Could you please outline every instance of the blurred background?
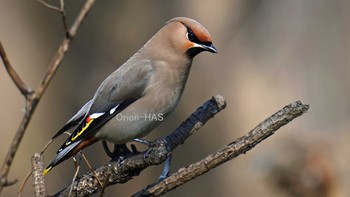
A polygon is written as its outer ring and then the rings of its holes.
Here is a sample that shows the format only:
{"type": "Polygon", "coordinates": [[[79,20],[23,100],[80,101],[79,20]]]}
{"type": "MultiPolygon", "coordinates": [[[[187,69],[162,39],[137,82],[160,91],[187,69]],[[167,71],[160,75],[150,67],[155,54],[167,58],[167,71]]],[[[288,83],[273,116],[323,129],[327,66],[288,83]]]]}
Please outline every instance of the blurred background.
{"type": "MultiPolygon", "coordinates": [[[[267,117],[291,102],[299,100],[310,105],[310,111],[281,129],[274,135],[250,151],[171,192],[165,196],[336,196],[350,196],[350,172],[348,168],[350,161],[350,88],[350,2],[343,0],[223,0],[219,1],[201,0],[182,0],[167,2],[159,0],[139,1],[131,0],[126,1],[97,1],[79,30],[67,55],[40,103],[24,137],[9,174],[9,179],[17,178],[21,180],[30,169],[30,158],[35,152],[39,152],[56,131],[91,97],[101,81],[132,55],[168,20],[177,16],[186,16],[198,20],[209,30],[219,51],[217,55],[202,53],[196,58],[182,99],[174,114],[146,139],[151,140],[165,136],[174,129],[199,106],[213,95],[220,94],[227,98],[228,107],[174,152],[172,171],[197,161],[246,133],[267,117]]],[[[16,71],[33,88],[37,87],[64,35],[61,18],[57,12],[48,9],[36,1],[21,1],[1,0],[0,5],[0,38],[16,71]]],[[[23,114],[24,99],[11,81],[1,61],[0,66],[0,106],[2,110],[0,114],[0,159],[2,163],[23,114]]],[[[128,183],[106,188],[106,196],[129,196],[158,179],[163,166],[156,166],[147,169],[128,183]]],[[[69,160],[53,169],[46,177],[49,194],[53,194],[70,183],[74,172],[73,162],[69,160]]],[[[100,142],[84,150],[93,166],[97,167],[108,162],[100,142]]],[[[70,26],[85,1],[66,1],[67,20],[70,26]]],[[[66,137],[62,136],[45,153],[45,164],[49,163],[66,137]]],[[[19,184],[4,189],[3,196],[16,196],[19,184]]],[[[31,180],[25,188],[24,196],[33,196],[31,180]]],[[[87,171],[86,165],[82,164],[81,174],[87,171]]],[[[53,5],[59,1],[49,0],[53,5]]]]}

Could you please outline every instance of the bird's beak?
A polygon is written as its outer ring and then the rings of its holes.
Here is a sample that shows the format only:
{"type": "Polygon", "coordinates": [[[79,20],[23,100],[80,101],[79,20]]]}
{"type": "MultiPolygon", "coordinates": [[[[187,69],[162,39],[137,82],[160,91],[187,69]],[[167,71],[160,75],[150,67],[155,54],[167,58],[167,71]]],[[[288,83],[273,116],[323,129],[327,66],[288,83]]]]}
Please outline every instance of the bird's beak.
{"type": "Polygon", "coordinates": [[[201,44],[201,46],[203,49],[212,53],[218,53],[218,52],[214,45],[211,43],[208,47],[208,45],[201,44]]]}

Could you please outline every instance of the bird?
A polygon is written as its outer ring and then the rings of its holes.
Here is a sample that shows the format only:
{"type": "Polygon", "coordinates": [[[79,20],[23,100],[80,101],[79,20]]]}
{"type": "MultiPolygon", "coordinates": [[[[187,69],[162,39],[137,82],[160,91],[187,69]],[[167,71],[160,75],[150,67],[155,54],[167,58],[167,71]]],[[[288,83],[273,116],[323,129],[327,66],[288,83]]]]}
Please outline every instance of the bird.
{"type": "Polygon", "coordinates": [[[73,131],[56,153],[55,157],[51,163],[44,169],[43,174],[45,175],[54,167],[64,161],[73,156],[86,147],[91,145],[100,140],[106,141],[116,144],[124,144],[131,141],[136,138],[142,138],[163,122],[176,107],[183,93],[190,71],[193,60],[195,56],[204,51],[214,53],[218,52],[212,42],[211,36],[206,28],[194,19],[183,17],[177,17],[166,22],[164,26],[131,57],[104,80],[98,88],[93,96],[51,139],[52,140],[69,130],[73,131]],[[155,115],[161,118],[151,118],[155,115]]]}

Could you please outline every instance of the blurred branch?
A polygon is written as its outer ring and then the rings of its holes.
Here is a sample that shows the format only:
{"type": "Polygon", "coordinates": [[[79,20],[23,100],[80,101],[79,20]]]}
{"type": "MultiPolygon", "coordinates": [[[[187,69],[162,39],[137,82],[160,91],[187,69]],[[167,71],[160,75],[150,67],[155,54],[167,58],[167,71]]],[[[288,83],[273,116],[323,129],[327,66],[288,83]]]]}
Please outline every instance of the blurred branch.
{"type": "MultiPolygon", "coordinates": [[[[66,52],[68,51],[70,44],[82,22],[91,8],[95,0],[87,0],[76,19],[69,31],[70,36],[66,36],[61,43],[45,75],[40,84],[34,92],[31,92],[29,88],[21,81],[19,76],[14,71],[10,65],[7,57],[1,44],[1,56],[8,71],[11,77],[14,81],[16,85],[24,95],[27,95],[26,98],[25,114],[24,115],[6,156],[2,165],[0,173],[0,194],[4,187],[9,185],[15,183],[15,181],[8,181],[7,177],[14,158],[22,139],[25,132],[35,110],[39,101],[41,100],[42,96],[62,61],[66,52]]],[[[63,5],[61,0],[61,6],[63,9],[63,5]]]]}
{"type": "Polygon", "coordinates": [[[38,2],[42,3],[44,6],[48,8],[58,12],[61,13],[62,13],[62,9],[58,7],[51,5],[43,0],[38,0],[38,2]]]}
{"type": "Polygon", "coordinates": [[[114,184],[127,182],[135,176],[139,175],[141,171],[152,165],[159,165],[167,159],[171,151],[181,144],[190,136],[201,127],[216,114],[226,107],[226,102],[224,98],[218,95],[207,101],[199,108],[184,122],[173,132],[168,136],[163,139],[155,141],[150,149],[142,153],[137,154],[120,161],[113,161],[99,168],[92,172],[87,173],[77,180],[71,185],[62,190],[53,196],[67,196],[72,186],[72,196],[89,196],[101,190],[106,187],[114,184]],[[98,181],[99,180],[104,183],[102,188],[98,181]]]}
{"type": "Polygon", "coordinates": [[[55,11],[59,12],[61,15],[65,33],[66,34],[66,38],[69,38],[70,36],[70,32],[68,30],[68,26],[66,21],[66,17],[65,8],[64,0],[60,0],[60,7],[58,7],[51,5],[44,0],[38,0],[38,2],[39,2],[45,6],[46,7],[55,11]]]}
{"type": "Polygon", "coordinates": [[[179,169],[178,171],[161,181],[149,186],[137,193],[133,195],[138,197],[143,196],[159,196],[172,190],[199,176],[224,163],[250,150],[262,141],[270,136],[281,127],[287,124],[295,118],[300,116],[309,110],[309,106],[301,103],[299,100],[286,106],[259,124],[252,130],[244,136],[241,137],[221,149],[199,161],[184,168],[179,169]]]}
{"type": "Polygon", "coordinates": [[[37,197],[43,196],[47,196],[47,193],[44,181],[43,169],[44,169],[43,161],[43,157],[41,154],[37,153],[32,157],[32,173],[33,181],[34,195],[37,197]]]}
{"type": "Polygon", "coordinates": [[[68,27],[66,19],[65,7],[64,0],[60,0],[60,7],[62,8],[60,8],[62,12],[61,11],[62,20],[63,24],[66,37],[67,38],[69,38],[71,36],[69,30],[68,32],[68,27]]]}
{"type": "MultiPolygon", "coordinates": [[[[158,165],[165,161],[171,151],[181,144],[191,135],[196,131],[218,112],[225,108],[226,104],[225,100],[220,96],[216,96],[204,104],[199,108],[184,122],[173,132],[168,136],[161,140],[154,141],[154,146],[145,152],[128,158],[120,162],[111,162],[83,176],[71,185],[54,195],[55,196],[66,196],[72,187],[72,194],[75,196],[89,196],[101,190],[98,180],[104,183],[103,187],[119,183],[124,183],[130,180],[134,176],[139,175],[142,170],[152,165],[158,165]]],[[[263,140],[270,136],[281,127],[287,124],[295,118],[300,116],[309,110],[309,106],[297,101],[286,106],[262,122],[247,134],[214,153],[206,157],[202,160],[187,167],[179,169],[177,172],[162,180],[133,195],[136,196],[158,196],[170,191],[183,184],[234,158],[243,153],[247,152],[263,140]]]]}
{"type": "Polygon", "coordinates": [[[4,48],[0,40],[0,55],[7,71],[13,81],[21,93],[25,96],[29,95],[32,91],[30,87],[25,84],[14,69],[13,68],[11,64],[4,48]]]}

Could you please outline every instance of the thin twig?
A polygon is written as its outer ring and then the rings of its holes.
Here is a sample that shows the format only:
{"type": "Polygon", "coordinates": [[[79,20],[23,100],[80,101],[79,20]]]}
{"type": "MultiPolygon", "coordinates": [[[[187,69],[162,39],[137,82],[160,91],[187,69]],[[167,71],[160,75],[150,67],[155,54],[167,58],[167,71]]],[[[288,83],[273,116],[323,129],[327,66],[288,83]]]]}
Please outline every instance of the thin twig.
{"type": "Polygon", "coordinates": [[[106,180],[102,186],[100,193],[100,197],[103,197],[105,190],[107,187],[108,182],[109,178],[110,177],[112,173],[111,169],[110,167],[108,172],[107,170],[107,175],[106,180]]]}
{"type": "Polygon", "coordinates": [[[60,0],[60,5],[62,20],[65,33],[66,38],[69,38],[71,36],[68,30],[68,27],[66,17],[65,8],[65,4],[64,0],[60,0]]]}
{"type": "Polygon", "coordinates": [[[25,186],[25,185],[29,178],[32,174],[33,171],[32,170],[28,172],[25,177],[21,183],[19,188],[17,197],[21,197],[23,192],[23,190],[25,186]]]}
{"type": "MultiPolygon", "coordinates": [[[[206,102],[199,108],[169,136],[176,137],[169,142],[167,141],[168,137],[154,142],[151,148],[143,153],[139,153],[133,156],[128,157],[121,161],[113,161],[95,170],[84,175],[73,184],[72,185],[73,189],[72,196],[89,196],[99,191],[102,189],[97,179],[104,183],[104,185],[109,186],[114,184],[127,182],[146,168],[152,165],[159,165],[167,159],[172,149],[179,145],[188,137],[193,134],[194,131],[197,130],[216,114],[226,107],[225,99],[221,96],[216,96],[206,102]]],[[[67,196],[72,186],[68,186],[53,196],[67,196]]]]}
{"type": "MultiPolygon", "coordinates": [[[[89,169],[89,170],[93,172],[93,170],[92,166],[88,160],[84,153],[81,152],[81,155],[87,165],[89,169]]],[[[101,187],[103,187],[103,186],[102,182],[98,179],[97,175],[95,173],[95,176],[97,179],[101,187]]]]}
{"type": "Polygon", "coordinates": [[[49,4],[43,0],[37,0],[44,5],[46,7],[53,10],[58,12],[61,13],[62,13],[62,9],[60,9],[60,8],[49,4]]]}
{"type": "Polygon", "coordinates": [[[92,6],[95,1],[96,0],[87,0],[82,9],[80,13],[74,22],[69,31],[69,33],[71,36],[75,36],[78,29],[80,25],[88,13],[92,6]]]}
{"type": "Polygon", "coordinates": [[[68,27],[66,19],[65,6],[64,0],[60,0],[60,7],[57,7],[49,4],[43,0],[37,0],[41,3],[46,7],[55,11],[59,12],[61,14],[62,18],[63,25],[65,33],[65,37],[68,38],[70,37],[70,34],[68,30],[68,27]]]}
{"type": "Polygon", "coordinates": [[[62,42],[51,63],[51,64],[48,69],[46,74],[41,82],[41,84],[36,91],[37,96],[41,96],[48,86],[53,76],[56,72],[58,67],[62,61],[66,52],[68,51],[70,44],[71,40],[72,41],[76,34],[78,29],[86,16],[91,8],[95,0],[87,0],[76,19],[71,27],[69,31],[70,36],[65,38],[62,42]]]}
{"type": "MultiPolygon", "coordinates": [[[[42,96],[62,61],[66,52],[68,51],[70,44],[82,22],[91,8],[95,0],[87,0],[76,19],[71,28],[69,32],[70,36],[64,38],[55,55],[43,79],[40,84],[34,92],[28,97],[25,109],[25,113],[13,140],[10,146],[7,154],[2,165],[0,173],[0,194],[4,187],[10,185],[7,177],[14,158],[22,139],[25,132],[35,110],[39,101],[41,100],[42,96]]],[[[18,79],[20,79],[17,74],[10,74],[11,77],[15,76],[15,82],[17,86],[18,79]]],[[[21,92],[26,89],[23,83],[19,83],[19,85],[21,92]]],[[[51,7],[44,4],[43,1],[38,0],[46,6],[50,8],[51,7]]],[[[7,64],[4,60],[5,66],[11,64],[7,64]]],[[[4,52],[0,54],[5,54],[4,52]]]]}
{"type": "Polygon", "coordinates": [[[32,92],[31,88],[24,83],[17,73],[13,68],[11,64],[4,48],[0,40],[0,55],[7,71],[13,81],[21,93],[23,95],[26,97],[32,92]]]}
{"type": "Polygon", "coordinates": [[[298,117],[308,111],[309,107],[310,106],[302,104],[299,100],[286,106],[282,109],[263,121],[246,135],[229,144],[221,149],[199,161],[184,168],[179,169],[178,171],[165,179],[150,186],[133,195],[134,197],[149,196],[159,196],[174,189],[179,186],[184,184],[222,164],[250,150],[262,141],[273,134],[277,130],[291,121],[295,118],[298,117]]]}

